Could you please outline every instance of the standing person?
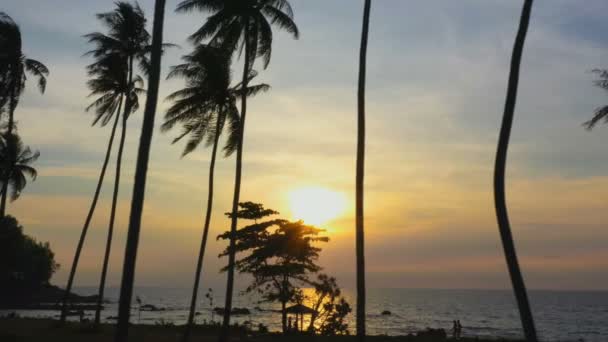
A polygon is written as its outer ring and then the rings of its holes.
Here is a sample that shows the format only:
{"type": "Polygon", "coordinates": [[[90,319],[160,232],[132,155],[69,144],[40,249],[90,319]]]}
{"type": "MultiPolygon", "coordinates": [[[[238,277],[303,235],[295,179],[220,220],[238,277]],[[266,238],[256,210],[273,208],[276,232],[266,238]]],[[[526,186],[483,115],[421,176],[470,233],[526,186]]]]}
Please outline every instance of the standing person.
{"type": "Polygon", "coordinates": [[[456,339],[457,338],[458,326],[457,322],[458,321],[454,320],[453,321],[452,335],[453,339],[456,339]]]}
{"type": "Polygon", "coordinates": [[[458,321],[457,319],[456,324],[456,330],[457,334],[456,338],[459,339],[461,338],[462,328],[462,326],[459,319],[458,321]]]}

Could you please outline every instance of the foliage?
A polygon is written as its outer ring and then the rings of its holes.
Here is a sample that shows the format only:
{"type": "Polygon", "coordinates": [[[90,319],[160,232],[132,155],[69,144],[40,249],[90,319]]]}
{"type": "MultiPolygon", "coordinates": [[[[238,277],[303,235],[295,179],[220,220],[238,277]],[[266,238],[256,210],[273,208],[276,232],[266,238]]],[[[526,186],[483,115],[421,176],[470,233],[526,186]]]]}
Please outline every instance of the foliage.
{"type": "Polygon", "coordinates": [[[86,110],[95,109],[96,115],[93,125],[101,120],[102,125],[106,125],[115,113],[119,110],[124,97],[126,99],[124,119],[137,110],[139,106],[138,96],[146,92],[142,89],[144,81],[134,70],[133,63],[137,62],[141,70],[146,73],[149,68],[148,52],[151,38],[146,28],[146,19],[143,11],[137,3],[117,2],[115,10],[96,15],[106,29],[108,33],[95,32],[85,35],[85,39],[95,47],[84,55],[93,57],[95,61],[87,67],[88,74],[91,79],[86,83],[91,90],[90,96],[98,97],[86,110]]]}
{"type": "Polygon", "coordinates": [[[0,259],[4,261],[0,265],[0,287],[24,290],[25,289],[35,289],[48,284],[50,279],[59,266],[55,261],[53,252],[48,243],[39,242],[23,233],[23,228],[16,219],[9,216],[0,219],[0,259]]]}
{"type": "Polygon", "coordinates": [[[293,19],[293,10],[287,0],[252,0],[248,1],[234,0],[219,1],[215,0],[185,0],[178,4],[177,11],[182,12],[197,10],[210,13],[209,18],[197,31],[190,36],[190,40],[197,43],[210,39],[210,44],[224,48],[228,51],[235,52],[243,49],[246,41],[249,48],[247,68],[250,71],[256,58],[262,57],[265,69],[268,65],[271,58],[273,37],[272,30],[273,25],[287,32],[297,39],[299,35],[299,31],[293,19]]]}
{"type": "MultiPolygon", "coordinates": [[[[282,304],[283,325],[285,329],[286,304],[294,299],[299,290],[298,285],[311,283],[309,276],[322,269],[316,263],[321,249],[312,245],[318,242],[327,242],[329,238],[318,236],[323,230],[310,226],[305,225],[303,221],[291,222],[280,219],[274,219],[261,222],[256,221],[265,217],[278,214],[276,211],[264,208],[261,204],[247,202],[239,204],[241,208],[237,215],[241,218],[255,221],[255,223],[239,229],[234,237],[236,253],[245,253],[246,255],[236,261],[236,269],[242,273],[247,273],[253,276],[253,281],[245,291],[250,292],[257,291],[261,296],[263,302],[278,302],[282,304]]],[[[229,239],[231,233],[227,232],[218,237],[222,239],[229,239]]],[[[225,256],[229,254],[228,248],[219,256],[225,256]]]]}
{"type": "Polygon", "coordinates": [[[12,119],[13,112],[17,105],[20,97],[25,88],[27,72],[37,78],[40,91],[44,93],[46,86],[46,78],[49,73],[48,68],[38,61],[33,59],[27,58],[22,51],[22,40],[19,26],[5,12],[0,12],[0,108],[9,105],[8,111],[12,119]]]}
{"type": "MultiPolygon", "coordinates": [[[[591,130],[599,122],[603,120],[606,123],[608,123],[608,106],[601,106],[595,110],[592,119],[584,123],[583,125],[586,129],[591,130]]],[[[598,87],[608,91],[608,70],[602,69],[594,69],[593,72],[597,74],[599,79],[595,80],[593,84],[598,87]]]]}
{"type": "MultiPolygon", "coordinates": [[[[205,140],[208,145],[212,145],[224,129],[224,124],[228,122],[229,135],[224,149],[226,157],[230,155],[236,150],[238,142],[239,114],[237,106],[237,100],[242,91],[242,83],[231,86],[230,54],[223,49],[201,44],[196,47],[192,53],[182,57],[184,63],[173,67],[168,77],[169,79],[179,77],[186,81],[186,87],[175,92],[168,96],[168,100],[172,101],[172,105],[166,112],[165,121],[161,127],[164,132],[171,129],[179,122],[182,126],[182,132],[173,142],[177,142],[186,136],[190,138],[184,150],[183,155],[191,153],[205,140]]],[[[248,96],[253,96],[261,92],[267,91],[270,87],[264,83],[259,85],[248,86],[247,91],[248,96]]],[[[251,79],[256,76],[255,72],[251,74],[251,79]]]]}
{"type": "Polygon", "coordinates": [[[321,335],[349,335],[348,326],[345,320],[346,316],[352,311],[350,306],[348,302],[342,297],[336,303],[326,303],[324,306],[324,311],[328,313],[327,319],[323,321],[321,325],[319,330],[321,335]]]}
{"type": "Polygon", "coordinates": [[[30,165],[38,159],[40,154],[38,151],[33,152],[28,146],[24,146],[22,141],[17,134],[5,133],[0,137],[0,181],[3,186],[5,180],[9,181],[5,191],[10,191],[10,200],[13,201],[19,198],[21,193],[27,184],[27,180],[26,176],[35,181],[38,172],[30,165]]]}

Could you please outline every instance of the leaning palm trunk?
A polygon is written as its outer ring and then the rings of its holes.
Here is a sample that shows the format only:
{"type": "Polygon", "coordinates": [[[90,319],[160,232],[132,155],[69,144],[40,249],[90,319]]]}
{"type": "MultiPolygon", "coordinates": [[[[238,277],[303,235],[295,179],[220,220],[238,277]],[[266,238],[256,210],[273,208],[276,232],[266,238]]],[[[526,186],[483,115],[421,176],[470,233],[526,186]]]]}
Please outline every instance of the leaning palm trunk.
{"type": "Polygon", "coordinates": [[[118,322],[115,337],[115,342],[126,342],[128,337],[129,322],[137,253],[141,224],[146,182],[147,171],[154,125],[154,121],[157,103],[160,78],[163,27],[165,4],[165,0],[156,0],[155,4],[151,59],[151,67],[148,85],[148,90],[144,114],[136,167],[128,233],[119,301],[118,322]]]}
{"type": "Polygon", "coordinates": [[[126,116],[129,105],[125,105],[125,112],[123,114],[121,135],[117,157],[115,179],[111,209],[110,219],[107,238],[101,275],[96,308],[95,319],[95,323],[96,325],[100,324],[100,318],[104,295],[107,272],[111,250],[117,203],[119,190],[121,169],[121,165],[126,135],[127,118],[126,116]]]}
{"type": "Polygon", "coordinates": [[[227,281],[224,312],[222,326],[220,331],[219,342],[227,342],[229,338],[230,323],[234,282],[235,260],[236,255],[235,244],[235,236],[237,229],[238,219],[237,215],[240,196],[242,169],[242,160],[245,125],[247,106],[247,90],[250,70],[249,67],[250,50],[249,43],[249,23],[246,23],[244,38],[245,44],[245,52],[241,100],[241,112],[239,134],[239,139],[236,158],[235,185],[232,207],[230,235],[228,254],[227,281]]]}
{"type": "Polygon", "coordinates": [[[357,146],[356,175],[356,248],[357,288],[356,323],[356,332],[359,341],[364,341],[366,333],[365,320],[365,303],[366,299],[365,278],[364,239],[364,182],[365,160],[365,99],[366,69],[367,51],[371,5],[371,0],[365,0],[362,34],[360,53],[358,95],[358,123],[357,146]]]}
{"type": "Polygon", "coordinates": [[[105,157],[92,202],[83,227],[72,264],[65,292],[62,301],[61,314],[60,318],[61,324],[65,322],[67,316],[68,302],[80,256],[84,243],[85,238],[96,207],[107,168],[109,161],[113,144],[122,106],[122,98],[120,99],[116,114],[116,118],[112,128],[105,157]]]}
{"type": "Polygon", "coordinates": [[[502,124],[500,132],[496,156],[494,180],[494,192],[496,213],[503,247],[510,276],[517,301],[526,341],[531,342],[537,341],[537,337],[532,314],[523,278],[519,266],[508,217],[506,204],[504,183],[507,153],[516,101],[520,66],[523,49],[529,23],[533,0],[525,0],[518,32],[514,45],[506,99],[502,124]]]}
{"type": "MultiPolygon", "coordinates": [[[[127,122],[128,116],[131,112],[132,106],[131,101],[129,98],[131,92],[127,92],[122,120],[122,127],[116,164],[115,178],[108,231],[101,276],[100,281],[95,317],[95,324],[100,325],[100,318],[104,295],[107,272],[111,250],[116,211],[118,199],[120,180],[122,158],[126,136],[127,122]]],[[[133,57],[130,57],[128,76],[127,79],[128,85],[132,85],[133,71],[133,57]]]]}
{"type": "Polygon", "coordinates": [[[212,211],[214,187],[214,172],[218,145],[221,128],[221,120],[218,118],[217,122],[209,170],[208,191],[208,195],[206,213],[203,232],[197,264],[191,301],[188,319],[182,341],[187,342],[189,339],[194,322],[194,320],[196,309],[196,304],[199,288],[205,251],[208,235],[212,211]]]}

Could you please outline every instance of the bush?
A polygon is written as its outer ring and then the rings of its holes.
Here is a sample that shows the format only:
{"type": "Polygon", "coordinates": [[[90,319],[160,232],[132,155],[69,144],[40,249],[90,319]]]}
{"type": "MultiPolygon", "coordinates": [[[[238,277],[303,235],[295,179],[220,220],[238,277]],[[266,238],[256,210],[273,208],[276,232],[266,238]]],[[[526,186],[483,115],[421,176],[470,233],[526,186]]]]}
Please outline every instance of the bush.
{"type": "Polygon", "coordinates": [[[33,238],[24,234],[23,228],[14,217],[6,216],[0,220],[0,261],[0,287],[11,289],[35,289],[48,284],[50,279],[59,266],[55,261],[53,253],[48,243],[38,242],[33,238]]]}

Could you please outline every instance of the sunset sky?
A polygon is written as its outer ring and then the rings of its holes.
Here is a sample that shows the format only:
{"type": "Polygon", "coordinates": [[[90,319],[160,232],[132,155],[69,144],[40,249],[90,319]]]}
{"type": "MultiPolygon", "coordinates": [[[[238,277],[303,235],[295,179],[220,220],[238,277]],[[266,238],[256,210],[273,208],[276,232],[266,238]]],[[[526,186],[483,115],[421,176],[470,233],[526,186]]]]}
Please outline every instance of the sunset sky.
{"type": "MultiPolygon", "coordinates": [[[[493,161],[505,93],[511,51],[522,1],[490,0],[376,0],[372,11],[368,75],[368,118],[366,184],[366,255],[369,287],[508,288],[509,283],[494,215],[492,188],[493,161]]],[[[608,125],[587,133],[581,125],[599,105],[608,104],[607,92],[592,86],[591,68],[608,68],[608,3],[598,0],[538,0],[535,4],[524,55],[507,175],[507,199],[522,268],[529,288],[574,289],[608,289],[608,125]]],[[[302,37],[297,41],[277,32],[270,66],[257,81],[269,83],[273,90],[254,99],[250,104],[245,141],[242,199],[263,203],[291,220],[293,195],[314,187],[346,201],[338,216],[323,225],[331,239],[321,254],[321,264],[346,287],[354,287],[354,215],[357,64],[363,2],[354,0],[292,0],[302,37]]],[[[0,7],[21,26],[25,54],[46,64],[51,71],[46,94],[40,95],[32,85],[26,90],[16,114],[23,141],[42,153],[37,165],[39,178],[28,186],[19,200],[8,206],[8,213],[19,218],[27,233],[51,244],[61,268],[52,281],[63,286],[98,176],[110,129],[91,126],[93,115],[83,110],[88,104],[85,67],[92,60],[81,56],[90,49],[82,35],[101,29],[93,14],[111,10],[114,2],[98,0],[5,0],[0,7]]],[[[136,281],[136,285],[190,287],[201,234],[207,188],[209,149],[201,149],[181,160],[182,145],[169,144],[179,131],[163,134],[156,128],[152,147],[136,281]]],[[[216,258],[226,243],[214,239],[230,225],[223,213],[230,209],[234,174],[234,157],[218,161],[215,208],[203,282],[219,289],[225,280],[219,269],[226,261],[216,258]]],[[[142,114],[141,110],[130,119],[116,233],[108,284],[119,284],[134,167],[142,114]]],[[[98,284],[114,174],[112,162],[76,279],[76,286],[98,284]]],[[[177,0],[168,0],[164,39],[182,47],[168,51],[163,61],[163,74],[192,48],[186,39],[206,18],[202,13],[174,14],[177,0]]],[[[183,85],[180,80],[161,81],[161,98],[183,85]]],[[[156,117],[157,128],[169,103],[162,101],[156,117]]],[[[153,0],[139,2],[151,20],[153,0]]],[[[234,76],[240,76],[240,62],[234,76]]]]}

